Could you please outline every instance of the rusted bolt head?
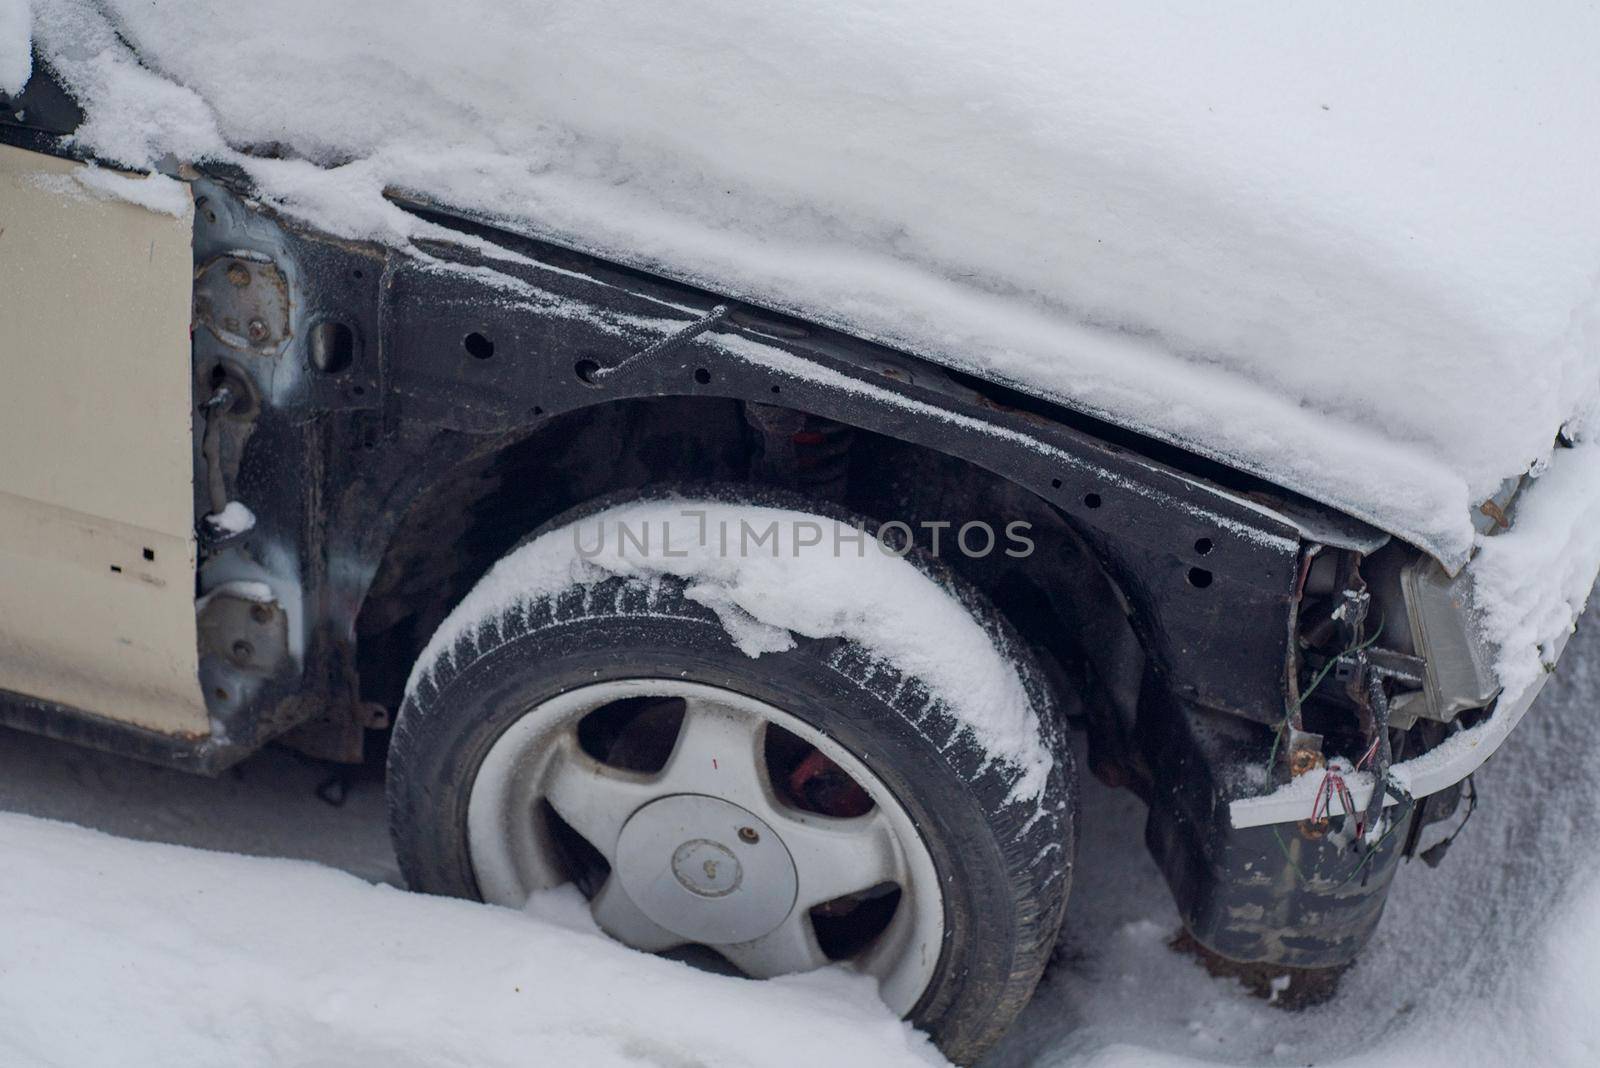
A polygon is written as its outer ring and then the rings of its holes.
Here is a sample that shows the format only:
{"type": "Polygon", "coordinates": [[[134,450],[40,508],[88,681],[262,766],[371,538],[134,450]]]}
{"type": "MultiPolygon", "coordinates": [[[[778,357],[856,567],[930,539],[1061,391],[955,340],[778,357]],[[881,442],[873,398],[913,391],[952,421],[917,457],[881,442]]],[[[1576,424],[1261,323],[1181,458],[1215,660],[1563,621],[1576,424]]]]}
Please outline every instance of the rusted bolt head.
{"type": "Polygon", "coordinates": [[[262,603],[255,603],[250,610],[250,614],[253,621],[259,624],[267,624],[272,618],[272,610],[269,605],[262,603]]]}
{"type": "Polygon", "coordinates": [[[247,335],[252,342],[260,342],[266,340],[270,334],[265,322],[258,318],[250,320],[247,327],[247,335]]]}
{"type": "Polygon", "coordinates": [[[235,287],[244,287],[250,284],[251,278],[250,272],[243,264],[236,261],[229,264],[226,273],[227,278],[235,287]]]}
{"type": "Polygon", "coordinates": [[[1321,766],[1323,762],[1322,755],[1309,748],[1302,747],[1292,751],[1289,762],[1291,774],[1297,777],[1307,773],[1321,766]]]}
{"type": "Polygon", "coordinates": [[[235,661],[242,662],[247,661],[254,655],[254,649],[252,644],[248,640],[240,639],[234,642],[231,648],[232,657],[235,661]]]}
{"type": "Polygon", "coordinates": [[[753,827],[745,826],[738,829],[738,835],[741,841],[750,844],[756,844],[759,840],[759,834],[753,827]]]}

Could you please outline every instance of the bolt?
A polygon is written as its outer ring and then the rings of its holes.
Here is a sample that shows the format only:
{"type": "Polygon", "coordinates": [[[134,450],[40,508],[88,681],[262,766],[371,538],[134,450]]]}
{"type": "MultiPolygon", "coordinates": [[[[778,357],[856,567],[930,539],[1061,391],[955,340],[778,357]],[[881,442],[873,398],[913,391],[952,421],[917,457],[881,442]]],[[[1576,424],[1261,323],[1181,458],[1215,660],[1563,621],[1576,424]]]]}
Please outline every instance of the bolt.
{"type": "Polygon", "coordinates": [[[1329,828],[1329,822],[1326,818],[1316,820],[1303,820],[1298,823],[1298,831],[1304,838],[1314,841],[1319,840],[1327,835],[1329,828]]]}
{"type": "Polygon", "coordinates": [[[267,339],[269,335],[269,329],[263,320],[256,318],[249,321],[247,329],[248,336],[251,341],[258,343],[267,339]]]}
{"type": "Polygon", "coordinates": [[[242,264],[238,262],[232,262],[227,269],[226,274],[229,281],[236,287],[244,287],[250,284],[251,278],[249,270],[242,264]]]}
{"type": "Polygon", "coordinates": [[[759,834],[753,827],[740,827],[737,834],[741,841],[750,844],[756,844],[759,840],[759,834]]]}
{"type": "Polygon", "coordinates": [[[1303,775],[1321,766],[1323,762],[1322,756],[1313,749],[1304,747],[1296,749],[1291,753],[1289,763],[1291,774],[1296,777],[1303,775]]]}
{"type": "Polygon", "coordinates": [[[240,639],[234,642],[231,649],[233,659],[237,662],[244,662],[249,660],[253,656],[254,650],[253,646],[248,640],[240,639]]]}

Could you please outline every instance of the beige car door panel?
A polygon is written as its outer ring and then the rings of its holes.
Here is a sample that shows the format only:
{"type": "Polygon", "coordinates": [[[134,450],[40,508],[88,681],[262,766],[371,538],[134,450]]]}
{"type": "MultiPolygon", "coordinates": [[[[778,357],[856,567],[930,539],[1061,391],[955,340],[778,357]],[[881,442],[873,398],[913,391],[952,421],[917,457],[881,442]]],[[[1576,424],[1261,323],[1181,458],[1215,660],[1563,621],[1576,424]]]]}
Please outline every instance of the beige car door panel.
{"type": "Polygon", "coordinates": [[[192,299],[191,204],[175,216],[95,193],[80,180],[85,166],[0,144],[0,688],[148,729],[191,737],[208,732],[208,717],[198,678],[194,588],[195,557],[189,325],[192,299]]]}

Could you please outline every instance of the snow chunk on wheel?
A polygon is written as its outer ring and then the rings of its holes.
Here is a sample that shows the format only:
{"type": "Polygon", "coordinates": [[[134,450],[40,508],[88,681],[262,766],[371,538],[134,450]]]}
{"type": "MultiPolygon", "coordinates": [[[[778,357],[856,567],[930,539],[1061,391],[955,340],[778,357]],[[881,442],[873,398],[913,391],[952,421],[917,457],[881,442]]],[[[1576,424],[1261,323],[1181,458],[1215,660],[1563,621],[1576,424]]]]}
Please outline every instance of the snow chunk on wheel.
{"type": "Polygon", "coordinates": [[[614,506],[539,534],[499,561],[441,625],[417,661],[406,688],[408,697],[459,641],[516,606],[526,606],[575,585],[593,586],[615,575],[643,580],[666,574],[690,581],[688,596],[713,609],[738,646],[752,657],[790,647],[792,633],[811,638],[844,637],[926,683],[981,748],[1018,772],[1012,800],[1033,800],[1041,795],[1054,758],[1042,743],[1038,714],[999,635],[988,632],[948,584],[940,581],[920,559],[886,548],[870,531],[846,521],[789,509],[716,500],[670,497],[614,506]]]}

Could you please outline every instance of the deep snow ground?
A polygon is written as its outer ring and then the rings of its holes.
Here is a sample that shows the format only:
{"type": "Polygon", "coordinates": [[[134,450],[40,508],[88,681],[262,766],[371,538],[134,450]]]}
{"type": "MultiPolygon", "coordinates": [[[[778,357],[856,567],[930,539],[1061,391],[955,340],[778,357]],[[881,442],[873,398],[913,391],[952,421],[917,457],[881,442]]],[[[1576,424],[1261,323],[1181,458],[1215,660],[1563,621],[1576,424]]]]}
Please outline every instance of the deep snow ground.
{"type": "Polygon", "coordinates": [[[541,896],[529,905],[538,922],[514,911],[377,887],[322,865],[134,842],[63,824],[0,814],[0,850],[13,865],[0,888],[0,1064],[151,1066],[383,1065],[387,1068],[510,1068],[530,1064],[654,1065],[747,1068],[825,1063],[858,1068],[918,1068],[936,1061],[930,1043],[878,1004],[866,979],[832,970],[765,983],[749,983],[628,952],[595,930],[581,896],[568,887],[541,896]]]}
{"type": "MultiPolygon", "coordinates": [[[[1590,728],[1600,701],[1600,612],[1591,611],[1542,700],[1478,779],[1483,799],[1469,829],[1437,871],[1413,862],[1402,871],[1375,942],[1332,1004],[1292,1015],[1263,1004],[1165,947],[1177,921],[1164,887],[1141,845],[1141,807],[1130,797],[1087,784],[1079,872],[1058,956],[1034,1002],[992,1062],[995,1066],[1231,1063],[1594,1064],[1600,1059],[1600,821],[1595,811],[1600,743],[1590,728]]],[[[343,807],[330,807],[313,793],[328,772],[283,752],[267,752],[217,780],[197,779],[11,732],[0,732],[0,808],[75,822],[127,837],[318,861],[375,881],[397,882],[383,826],[381,787],[375,776],[356,776],[343,807]]],[[[382,1051],[341,1036],[336,1014],[325,1021],[330,1049],[355,1060],[382,1051]]],[[[304,888],[306,869],[267,866],[258,875],[304,888]]],[[[53,959],[50,974],[71,980],[74,960],[65,948],[53,959]]],[[[406,915],[407,899],[386,897],[382,909],[397,920],[406,915]]],[[[641,1063],[667,1063],[664,1052],[635,1049],[641,1063]]],[[[885,1037],[868,1026],[852,1033],[864,1041],[885,1037]]],[[[463,929],[488,930],[481,922],[462,912],[463,929]]],[[[88,839],[53,854],[70,858],[88,839]]],[[[28,863],[48,863],[48,850],[28,863]]]]}

